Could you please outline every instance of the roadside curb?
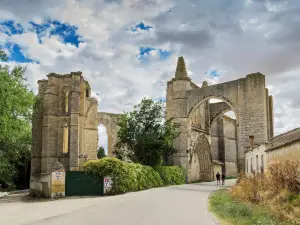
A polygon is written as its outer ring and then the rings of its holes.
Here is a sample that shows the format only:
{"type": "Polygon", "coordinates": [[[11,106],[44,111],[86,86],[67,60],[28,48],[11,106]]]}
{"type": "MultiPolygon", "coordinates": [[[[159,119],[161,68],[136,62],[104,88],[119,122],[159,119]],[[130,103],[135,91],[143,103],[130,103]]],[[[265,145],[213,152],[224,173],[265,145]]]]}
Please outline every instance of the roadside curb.
{"type": "Polygon", "coordinates": [[[27,190],[20,190],[8,192],[0,192],[0,199],[5,197],[12,196],[25,193],[29,193],[29,189],[25,189],[27,190]]]}

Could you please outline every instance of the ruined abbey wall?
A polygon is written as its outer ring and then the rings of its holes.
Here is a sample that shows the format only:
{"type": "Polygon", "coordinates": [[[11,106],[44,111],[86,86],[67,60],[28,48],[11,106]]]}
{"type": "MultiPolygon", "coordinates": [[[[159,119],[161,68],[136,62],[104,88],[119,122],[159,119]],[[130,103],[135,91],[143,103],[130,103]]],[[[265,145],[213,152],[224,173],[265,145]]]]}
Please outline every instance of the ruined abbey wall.
{"type": "Polygon", "coordinates": [[[34,116],[32,126],[32,149],[31,172],[30,189],[45,193],[49,193],[50,185],[50,174],[54,166],[58,163],[62,164],[65,170],[82,170],[84,162],[97,158],[98,140],[98,126],[101,122],[106,126],[111,139],[109,139],[109,156],[112,156],[112,147],[116,141],[117,128],[116,124],[117,114],[98,113],[98,104],[97,100],[91,97],[91,89],[88,82],[84,80],[81,72],[74,72],[64,75],[60,75],[52,73],[47,76],[48,80],[42,80],[38,81],[38,100],[34,110],[34,116]]]}
{"type": "MultiPolygon", "coordinates": [[[[260,73],[250,74],[243,78],[229,82],[213,85],[209,85],[204,81],[202,87],[195,85],[188,76],[183,58],[179,57],[174,78],[168,82],[167,88],[166,103],[167,118],[174,117],[174,121],[180,125],[179,129],[180,135],[174,142],[175,147],[179,150],[173,157],[173,163],[182,167],[189,171],[192,154],[190,155],[191,147],[195,138],[195,131],[199,135],[207,135],[211,136],[211,124],[217,119],[219,115],[227,111],[232,110],[236,116],[236,131],[228,134],[225,140],[224,148],[230,149],[223,157],[227,157],[230,161],[227,167],[233,172],[233,159],[236,158],[238,170],[243,171],[245,167],[245,156],[244,152],[249,145],[249,138],[253,136],[254,144],[263,143],[273,136],[273,108],[272,97],[268,95],[268,91],[265,85],[265,76],[260,73]],[[205,129],[195,129],[195,126],[189,121],[195,121],[194,114],[202,104],[205,104],[205,129]],[[223,100],[221,104],[216,105],[208,104],[208,100],[212,98],[223,100]],[[237,151],[231,150],[236,145],[237,151]]],[[[212,156],[216,157],[216,152],[210,152],[212,156]]],[[[212,145],[215,146],[215,141],[214,139],[212,145]]],[[[205,162],[200,160],[200,164],[205,162]]]]}

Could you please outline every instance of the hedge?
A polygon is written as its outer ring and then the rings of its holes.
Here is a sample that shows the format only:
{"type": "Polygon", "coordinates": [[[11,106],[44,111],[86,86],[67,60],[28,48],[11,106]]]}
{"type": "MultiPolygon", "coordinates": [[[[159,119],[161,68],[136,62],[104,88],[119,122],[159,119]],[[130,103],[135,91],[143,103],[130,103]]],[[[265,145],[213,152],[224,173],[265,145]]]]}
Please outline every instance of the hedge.
{"type": "Polygon", "coordinates": [[[107,158],[109,157],[97,160],[93,160],[89,161],[84,164],[85,172],[97,180],[101,180],[106,176],[111,176],[113,183],[112,194],[126,193],[127,192],[143,190],[151,188],[160,187],[168,185],[181,184],[185,184],[185,174],[183,169],[179,167],[173,166],[161,167],[154,169],[152,167],[139,164],[135,163],[131,163],[125,162],[115,158],[107,158]]]}
{"type": "Polygon", "coordinates": [[[164,185],[175,185],[184,184],[186,175],[184,170],[180,167],[174,166],[162,166],[155,169],[159,172],[159,173],[164,183],[164,185]]]}

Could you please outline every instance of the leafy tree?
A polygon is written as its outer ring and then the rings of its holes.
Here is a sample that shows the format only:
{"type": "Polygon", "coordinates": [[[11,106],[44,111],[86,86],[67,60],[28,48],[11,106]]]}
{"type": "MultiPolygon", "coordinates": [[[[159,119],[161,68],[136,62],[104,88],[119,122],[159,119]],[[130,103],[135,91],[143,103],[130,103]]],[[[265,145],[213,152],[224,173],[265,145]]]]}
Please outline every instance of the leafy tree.
{"type": "MultiPolygon", "coordinates": [[[[34,101],[34,96],[33,92],[28,90],[28,86],[26,84],[26,78],[24,74],[26,69],[19,66],[17,66],[11,69],[6,65],[0,65],[0,183],[6,186],[12,186],[18,174],[18,168],[28,166],[30,159],[31,135],[31,122],[32,108],[34,101]]],[[[6,60],[7,58],[4,52],[0,50],[0,60],[6,60]]]]}
{"type": "Polygon", "coordinates": [[[1,49],[0,50],[0,60],[5,61],[9,60],[8,59],[8,58],[5,52],[1,49]]]}
{"type": "Polygon", "coordinates": [[[104,148],[101,146],[100,146],[97,153],[97,158],[100,159],[106,157],[104,148]]]}
{"type": "Polygon", "coordinates": [[[144,98],[141,103],[135,106],[133,112],[123,114],[118,123],[120,128],[117,135],[118,140],[115,146],[115,153],[117,158],[122,159],[128,159],[134,162],[143,164],[144,165],[154,166],[161,165],[163,161],[166,161],[168,157],[176,151],[173,145],[173,140],[177,137],[178,133],[176,131],[177,124],[173,123],[173,119],[165,120],[164,105],[162,101],[156,102],[150,99],[144,98]]]}

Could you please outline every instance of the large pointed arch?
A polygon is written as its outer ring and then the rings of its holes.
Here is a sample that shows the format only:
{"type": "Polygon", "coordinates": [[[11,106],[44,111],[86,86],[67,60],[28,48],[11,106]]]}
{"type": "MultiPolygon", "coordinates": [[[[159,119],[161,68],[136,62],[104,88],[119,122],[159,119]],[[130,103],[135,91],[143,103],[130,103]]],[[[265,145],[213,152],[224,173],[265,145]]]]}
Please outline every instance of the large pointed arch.
{"type": "Polygon", "coordinates": [[[199,161],[199,170],[200,176],[199,174],[200,180],[201,181],[211,181],[213,178],[213,165],[211,152],[210,145],[207,139],[204,135],[200,135],[197,139],[193,148],[193,156],[197,156],[199,161]]]}

